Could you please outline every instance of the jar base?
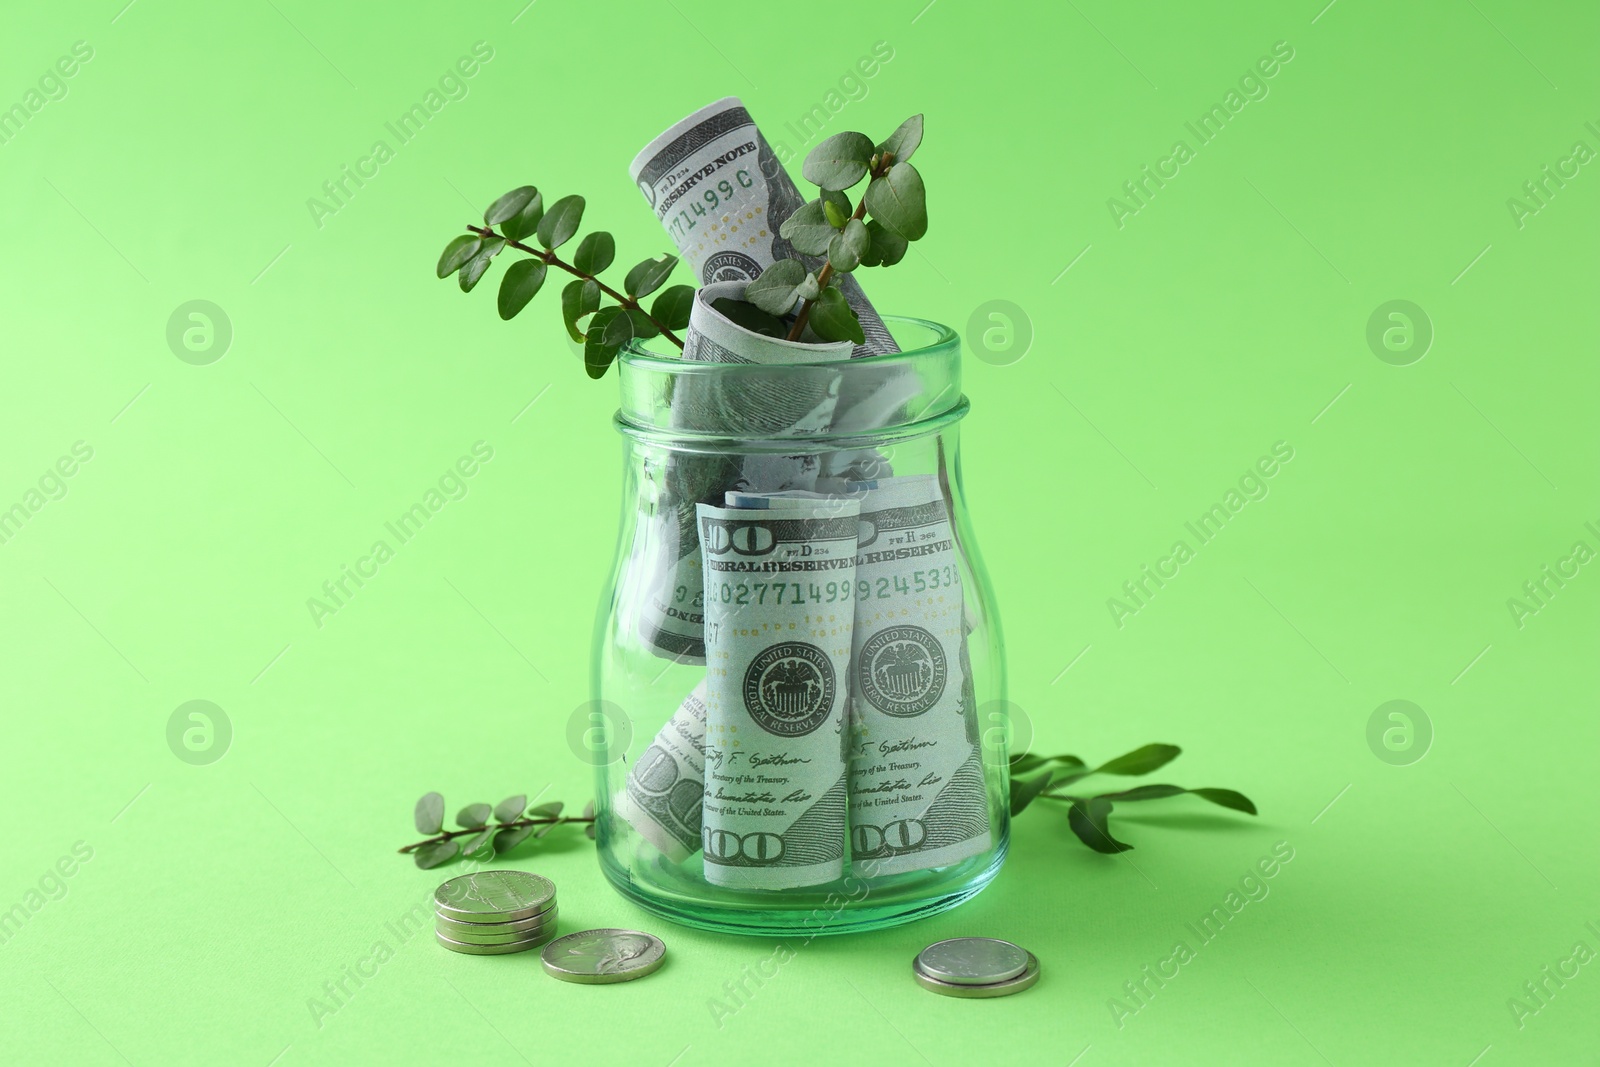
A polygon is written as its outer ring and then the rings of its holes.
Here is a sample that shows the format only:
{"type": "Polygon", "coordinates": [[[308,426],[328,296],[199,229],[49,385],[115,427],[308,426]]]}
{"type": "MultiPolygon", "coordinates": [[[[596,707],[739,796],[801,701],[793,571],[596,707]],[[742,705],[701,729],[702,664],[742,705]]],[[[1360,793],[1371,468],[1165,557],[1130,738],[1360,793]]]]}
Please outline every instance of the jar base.
{"type": "Polygon", "coordinates": [[[758,907],[741,908],[683,898],[675,899],[643,890],[630,879],[628,870],[611,863],[605,852],[601,852],[601,867],[608,881],[622,895],[650,913],[677,924],[713,932],[752,936],[823,936],[866,932],[902,925],[948,911],[978,894],[994,880],[1005,860],[1006,848],[1004,840],[977,871],[961,870],[965,863],[950,871],[951,885],[932,891],[905,886],[879,895],[878,901],[871,892],[860,900],[847,900],[837,907],[826,906],[785,908],[769,904],[758,907]]]}

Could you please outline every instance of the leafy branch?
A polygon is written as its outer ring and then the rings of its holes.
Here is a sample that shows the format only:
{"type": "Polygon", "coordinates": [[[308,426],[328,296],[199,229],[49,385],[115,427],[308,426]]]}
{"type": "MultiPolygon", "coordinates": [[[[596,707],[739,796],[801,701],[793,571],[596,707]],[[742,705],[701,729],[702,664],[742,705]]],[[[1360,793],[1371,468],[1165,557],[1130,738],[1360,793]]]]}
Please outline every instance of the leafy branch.
{"type": "Polygon", "coordinates": [[[471,225],[447,244],[435,269],[440,280],[455,274],[462,292],[471,292],[503,249],[512,248],[530,256],[511,265],[503,276],[497,302],[500,318],[512,320],[541,289],[551,267],[574,276],[561,293],[563,321],[572,340],[583,345],[586,371],[593,378],[602,378],[620,350],[632,340],[662,336],[682,350],[684,341],[674,332],[687,327],[695,287],[677,284],[660,292],[647,312],[640,301],[661,287],[678,263],[678,257],[668,254],[641,261],[627,272],[620,292],[598,278],[615,260],[615,240],[609,232],[596,230],[581,239],[569,263],[555,253],[577,234],[586,205],[583,196],[563,196],[546,210],[540,192],[532,185],[519,187],[498,198],[484,213],[484,227],[471,225]],[[602,307],[603,295],[616,302],[602,307]],[[523,243],[531,236],[540,247],[523,243]]]}
{"type": "Polygon", "coordinates": [[[1167,784],[1151,784],[1087,797],[1066,791],[1064,787],[1095,774],[1138,776],[1154,772],[1181,754],[1179,746],[1154,742],[1092,768],[1075,755],[1044,757],[1025,753],[1010,760],[1011,814],[1013,818],[1039,798],[1068,804],[1068,825],[1083,843],[1095,851],[1108,854],[1131,850],[1133,846],[1117,840],[1111,833],[1107,821],[1116,803],[1161,799],[1187,793],[1215,804],[1251,815],[1258,814],[1254,803],[1241,793],[1230,789],[1210,787],[1193,789],[1167,784]]]}
{"type": "Polygon", "coordinates": [[[803,177],[819,187],[820,196],[797,210],[780,226],[779,233],[801,254],[826,257],[821,269],[811,272],[800,259],[777,261],[746,287],[745,300],[778,322],[761,331],[798,341],[808,326],[823,341],[865,341],[858,317],[839,289],[837,276],[855,271],[860,266],[893,266],[904,257],[910,243],[926,235],[928,221],[922,177],[908,161],[923,139],[923,117],[919,114],[908,119],[880,145],[858,132],[841,132],[822,141],[807,155],[802,168],[803,177]],[[866,178],[871,179],[859,203],[852,205],[846,192],[866,178]],[[791,324],[781,321],[798,307],[791,324]]]}
{"type": "Polygon", "coordinates": [[[552,801],[528,807],[525,793],[507,798],[492,808],[486,803],[469,804],[456,814],[457,830],[443,831],[444,801],[441,794],[432,791],[416,801],[414,820],[417,831],[428,837],[398,849],[401,854],[412,854],[418,868],[430,869],[463,857],[485,860],[511,850],[530,837],[542,838],[560,824],[585,823],[585,833],[591,839],[595,838],[594,805],[590,802],[579,816],[562,816],[564,802],[552,801]],[[457,839],[470,838],[464,843],[457,839]]]}

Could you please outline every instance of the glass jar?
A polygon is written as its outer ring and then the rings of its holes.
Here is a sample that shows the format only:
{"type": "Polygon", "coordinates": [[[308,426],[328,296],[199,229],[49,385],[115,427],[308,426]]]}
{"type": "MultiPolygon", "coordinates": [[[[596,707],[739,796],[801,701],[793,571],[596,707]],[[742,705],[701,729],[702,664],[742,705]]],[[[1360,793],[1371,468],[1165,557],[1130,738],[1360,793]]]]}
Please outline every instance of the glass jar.
{"type": "Polygon", "coordinates": [[[744,934],[844,933],[897,925],[953,907],[980,891],[998,873],[1008,846],[1004,649],[989,583],[974,542],[960,476],[958,427],[969,406],[961,391],[959,338],[947,327],[922,320],[889,319],[901,353],[807,364],[697,363],[636,345],[619,359],[621,402],[615,421],[624,438],[623,507],[617,554],[595,625],[589,721],[576,727],[597,770],[597,852],[606,877],[625,896],[666,919],[702,928],[744,934]]]}

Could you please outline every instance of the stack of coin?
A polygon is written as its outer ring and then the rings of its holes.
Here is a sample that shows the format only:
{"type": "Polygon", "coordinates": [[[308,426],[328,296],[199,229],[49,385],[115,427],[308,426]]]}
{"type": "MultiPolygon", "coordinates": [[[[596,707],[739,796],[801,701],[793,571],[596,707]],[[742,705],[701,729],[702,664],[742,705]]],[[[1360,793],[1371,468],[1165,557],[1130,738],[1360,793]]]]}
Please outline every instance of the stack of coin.
{"type": "Polygon", "coordinates": [[[1009,942],[990,938],[957,938],[936,943],[923,950],[913,962],[913,976],[921,987],[943,995],[966,998],[999,997],[1023,991],[1037,982],[1040,972],[1039,962],[1033,954],[1009,942]]]}
{"type": "Polygon", "coordinates": [[[447,880],[435,890],[436,939],[445,949],[468,954],[491,955],[521,952],[544,945],[556,934],[558,913],[554,885],[548,879],[530,873],[500,870],[479,872],[447,880]]]}

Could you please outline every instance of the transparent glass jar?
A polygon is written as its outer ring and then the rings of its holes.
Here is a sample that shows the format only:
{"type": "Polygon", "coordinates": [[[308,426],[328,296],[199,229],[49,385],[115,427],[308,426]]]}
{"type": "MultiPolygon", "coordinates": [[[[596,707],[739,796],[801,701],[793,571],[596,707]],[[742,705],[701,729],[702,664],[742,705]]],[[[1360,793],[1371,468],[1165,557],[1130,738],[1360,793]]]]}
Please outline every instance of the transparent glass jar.
{"type": "MultiPolygon", "coordinates": [[[[889,319],[900,354],[808,364],[695,363],[636,345],[619,359],[621,402],[615,421],[625,440],[621,528],[610,582],[601,599],[593,641],[592,694],[583,750],[596,767],[597,839],[601,867],[618,892],[666,919],[702,928],[745,934],[844,933],[896,925],[945,910],[975,895],[998,873],[1008,846],[1004,649],[990,587],[974,541],[961,481],[957,427],[969,406],[961,391],[959,338],[947,327],[915,319],[889,319]],[[774,583],[819,618],[843,619],[857,646],[833,634],[850,663],[827,698],[839,703],[836,749],[823,729],[794,740],[769,736],[746,720],[741,741],[718,709],[771,697],[777,715],[800,701],[792,672],[816,672],[803,658],[760,674],[762,661],[730,679],[720,641],[731,599],[727,578],[706,594],[700,536],[709,529],[712,556],[727,546],[693,504],[724,505],[728,489],[762,490],[764,479],[849,500],[849,553],[856,563],[838,598],[827,582],[774,583]],[[844,835],[838,869],[765,867],[798,860],[801,837],[725,829],[746,814],[803,794],[783,765],[830,774],[837,760],[845,775],[804,815],[824,831],[805,839],[809,849],[844,835]],[[925,492],[921,510],[874,510],[872,490],[925,492]],[[820,396],[831,417],[799,419],[827,432],[795,432],[795,412],[820,396]],[[933,524],[896,535],[888,516],[904,513],[933,524]],[[921,536],[927,543],[890,554],[878,549],[921,536]],[[824,870],[793,886],[787,870],[824,870]],[[729,766],[746,762],[744,784],[734,785],[729,766]],[[848,815],[837,791],[848,782],[848,815]]],[[[738,597],[767,595],[758,575],[733,587],[738,597]]]]}

